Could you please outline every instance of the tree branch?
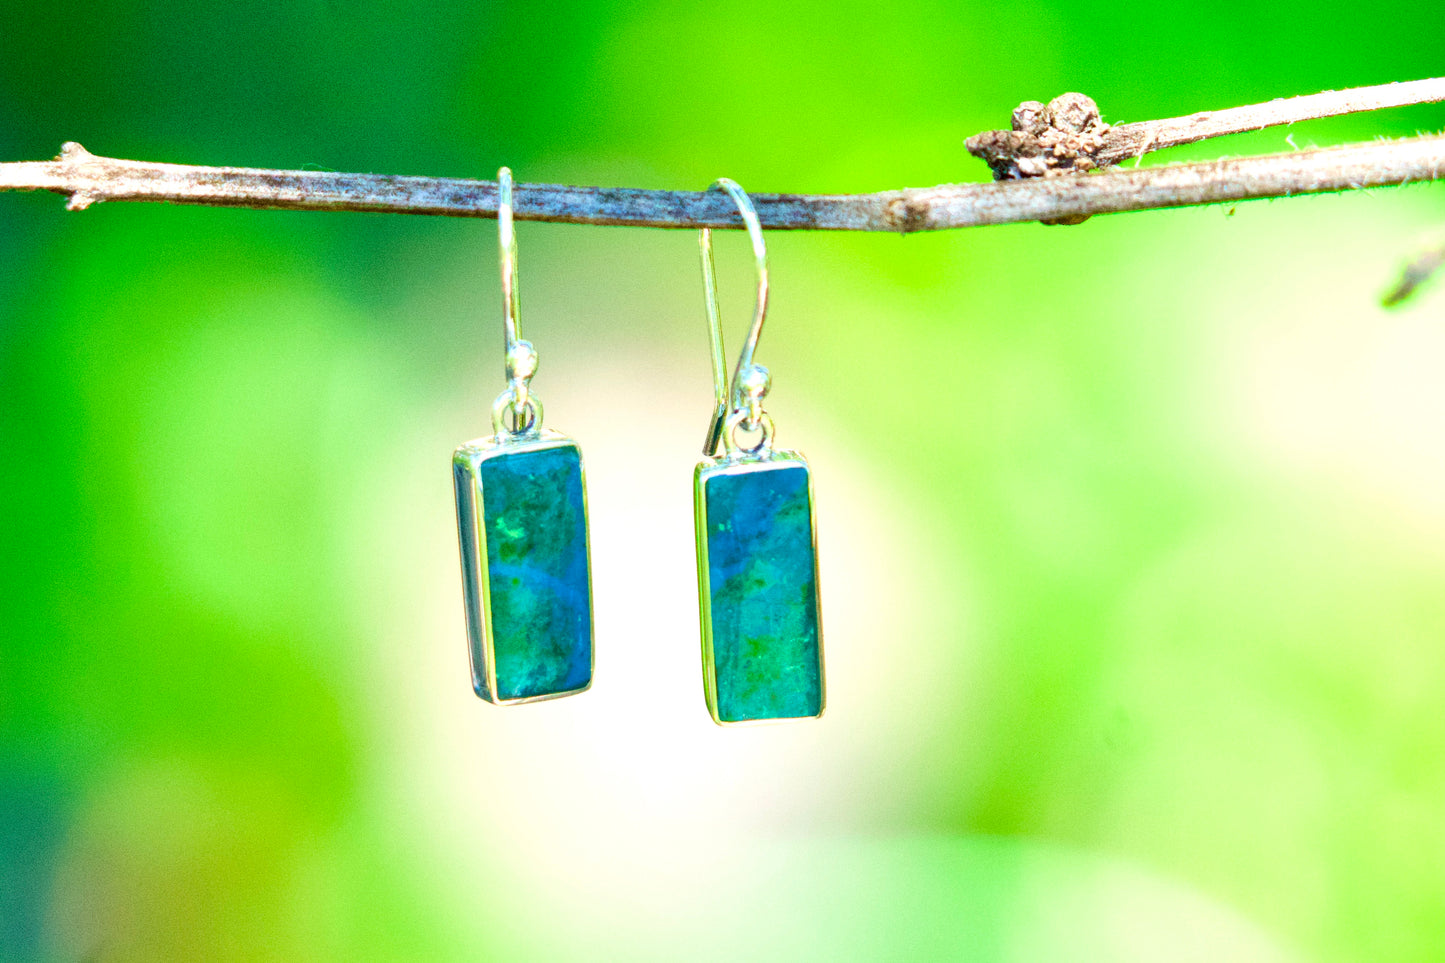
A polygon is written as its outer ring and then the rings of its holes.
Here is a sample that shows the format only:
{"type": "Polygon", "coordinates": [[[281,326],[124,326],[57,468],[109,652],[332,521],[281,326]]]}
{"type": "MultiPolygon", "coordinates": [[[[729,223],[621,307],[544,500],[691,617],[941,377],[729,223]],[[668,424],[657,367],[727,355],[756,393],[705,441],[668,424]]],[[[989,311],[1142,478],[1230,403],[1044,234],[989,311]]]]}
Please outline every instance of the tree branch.
{"type": "MultiPolygon", "coordinates": [[[[752,194],[764,228],[908,232],[1030,221],[1068,222],[1099,214],[1401,184],[1445,178],[1445,137],[1436,135],[1211,162],[1109,172],[1099,176],[1047,176],[980,184],[956,184],[855,195],[752,194]]],[[[0,163],[0,190],[44,190],[66,195],[72,211],[105,201],[167,201],[181,204],[298,210],[338,210],[478,217],[496,217],[496,182],[443,178],[175,165],[98,157],[69,142],[53,161],[0,163]]],[[[1277,123],[1360,110],[1445,99],[1445,78],[1319,95],[1145,124],[1103,126],[1094,103],[1081,95],[1065,95],[1049,105],[1024,104],[1014,119],[1028,131],[1058,132],[1099,146],[1075,152],[1073,166],[1044,164],[1040,174],[1070,173],[1164,146],[1277,123]]],[[[678,228],[741,226],[734,207],[723,194],[529,184],[515,187],[515,216],[523,220],[678,228]]],[[[1047,150],[1054,157],[1066,156],[1071,148],[1059,141],[1047,150]]]]}
{"type": "MultiPolygon", "coordinates": [[[[1097,176],[1054,177],[979,184],[959,184],[857,195],[750,194],[764,228],[908,232],[1021,222],[1392,185],[1445,178],[1445,136],[1429,136],[1282,154],[1112,172],[1097,176]]],[[[69,209],[78,210],[100,201],[166,201],[182,204],[298,210],[360,211],[495,218],[497,203],[496,182],[422,177],[169,165],[96,157],[69,143],[55,161],[0,164],[0,190],[46,190],[70,196],[69,209]]],[[[723,194],[527,184],[514,189],[515,216],[519,219],[585,224],[681,228],[741,226],[737,213],[723,194]]]]}

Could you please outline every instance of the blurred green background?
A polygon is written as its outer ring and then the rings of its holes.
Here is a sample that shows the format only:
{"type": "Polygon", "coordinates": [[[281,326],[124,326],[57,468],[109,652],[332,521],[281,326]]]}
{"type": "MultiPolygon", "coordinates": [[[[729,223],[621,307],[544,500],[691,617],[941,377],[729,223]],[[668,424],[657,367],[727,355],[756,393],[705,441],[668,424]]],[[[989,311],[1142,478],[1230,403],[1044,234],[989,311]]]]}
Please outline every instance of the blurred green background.
{"type": "MultiPolygon", "coordinates": [[[[487,406],[502,386],[495,225],[486,221],[111,204],[69,215],[54,195],[0,193],[0,959],[361,959],[1436,960],[1445,953],[1445,294],[1438,286],[1394,313],[1377,307],[1404,258],[1445,228],[1445,188],[1406,189],[919,236],[770,235],[775,300],[758,358],[772,368],[779,444],[807,452],[817,479],[830,711],[820,724],[719,731],[707,720],[699,678],[690,480],[711,397],[694,233],[521,224],[521,294],[550,425],[579,439],[589,463],[598,651],[595,689],[577,699],[498,711],[469,693],[448,462],[457,443],[488,432],[487,406]]],[[[173,162],[488,177],[506,163],[525,181],[695,189],[724,174],[757,191],[850,192],[987,178],[961,140],[1007,121],[1014,103],[1081,89],[1116,123],[1442,73],[1439,5],[1410,0],[1377,17],[1348,5],[980,3],[682,4],[2,2],[0,160],[42,160],[75,139],[97,154],[173,162]]],[[[1161,154],[1160,162],[1410,134],[1445,124],[1438,105],[1295,126],[1161,154]]],[[[745,245],[733,234],[719,241],[733,344],[750,304],[745,245]]]]}

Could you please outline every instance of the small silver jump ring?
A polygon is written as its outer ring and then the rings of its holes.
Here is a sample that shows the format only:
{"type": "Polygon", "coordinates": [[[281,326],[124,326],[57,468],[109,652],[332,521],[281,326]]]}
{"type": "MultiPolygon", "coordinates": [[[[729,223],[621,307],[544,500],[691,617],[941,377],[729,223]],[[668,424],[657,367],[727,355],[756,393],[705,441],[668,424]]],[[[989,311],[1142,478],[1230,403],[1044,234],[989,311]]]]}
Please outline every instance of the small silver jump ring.
{"type": "Polygon", "coordinates": [[[530,394],[522,405],[518,407],[514,391],[510,387],[498,396],[492,407],[492,422],[494,434],[500,437],[506,435],[519,435],[534,431],[540,428],[543,413],[541,403],[535,394],[530,394]],[[512,411],[514,427],[508,430],[505,421],[505,416],[508,411],[512,411]],[[522,415],[530,415],[524,422],[522,415]]]}
{"type": "Polygon", "coordinates": [[[735,456],[741,453],[752,455],[771,453],[775,429],[773,419],[765,412],[760,412],[755,426],[749,426],[748,411],[739,408],[728,417],[723,432],[723,442],[729,456],[735,456]],[[735,434],[739,427],[750,429],[761,427],[762,436],[756,445],[746,448],[739,446],[735,434]]]}

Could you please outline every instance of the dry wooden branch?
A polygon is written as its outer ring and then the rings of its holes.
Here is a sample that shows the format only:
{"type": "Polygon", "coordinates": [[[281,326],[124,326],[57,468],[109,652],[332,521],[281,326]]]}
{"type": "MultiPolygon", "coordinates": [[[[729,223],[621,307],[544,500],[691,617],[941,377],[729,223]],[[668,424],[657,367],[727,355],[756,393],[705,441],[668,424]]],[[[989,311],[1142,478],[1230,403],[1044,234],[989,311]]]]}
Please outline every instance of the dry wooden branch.
{"type": "MultiPolygon", "coordinates": [[[[764,228],[909,232],[1040,220],[1391,185],[1445,177],[1445,136],[1431,136],[1299,152],[1113,172],[1098,176],[1059,177],[980,184],[959,184],[858,195],[752,194],[764,228]]],[[[169,165],[96,157],[69,143],[55,161],[0,164],[0,189],[47,190],[69,196],[72,211],[100,201],[166,201],[182,204],[300,210],[323,210],[496,217],[496,182],[422,177],[169,165]]],[[[514,196],[517,219],[570,223],[681,228],[741,226],[736,211],[724,196],[714,193],[518,184],[514,196]]]]}
{"type": "MultiPolygon", "coordinates": [[[[1445,136],[1427,136],[1315,150],[1109,173],[1090,177],[1051,177],[998,183],[945,185],[860,195],[752,194],[762,225],[768,228],[908,232],[1038,220],[1060,222],[1098,214],[1371,187],[1438,179],[1445,175],[1445,136]]],[[[70,142],[53,161],[0,163],[0,190],[44,190],[66,195],[72,211],[109,201],[166,201],[183,204],[300,210],[341,210],[494,218],[498,199],[495,182],[443,178],[175,165],[98,157],[70,142]]],[[[741,226],[735,210],[723,194],[519,183],[514,194],[518,220],[682,228],[741,226]]],[[[1292,119],[1439,99],[1445,95],[1445,79],[1361,89],[1214,114],[1156,122],[1161,137],[1197,139],[1255,124],[1262,116],[1292,119]]],[[[1128,125],[1134,130],[1115,150],[1134,143],[1147,125],[1128,125]]]]}

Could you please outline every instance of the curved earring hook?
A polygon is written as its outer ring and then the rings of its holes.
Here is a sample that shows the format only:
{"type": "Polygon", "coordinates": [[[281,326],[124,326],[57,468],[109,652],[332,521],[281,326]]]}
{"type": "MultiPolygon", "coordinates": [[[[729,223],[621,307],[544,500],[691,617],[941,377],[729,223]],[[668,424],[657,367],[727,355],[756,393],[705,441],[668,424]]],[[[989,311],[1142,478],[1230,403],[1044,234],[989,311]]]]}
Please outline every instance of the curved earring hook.
{"type": "MultiPolygon", "coordinates": [[[[517,231],[512,222],[512,168],[501,168],[497,173],[497,243],[501,256],[501,333],[504,339],[503,348],[508,357],[522,338],[522,299],[517,292],[517,231]]],[[[509,369],[506,380],[512,380],[512,373],[509,369]]]]}
{"type": "Polygon", "coordinates": [[[513,214],[513,178],[509,168],[503,167],[498,170],[498,209],[497,213],[503,310],[505,375],[509,385],[494,405],[493,418],[495,429],[500,435],[503,412],[512,411],[514,433],[540,428],[541,404],[529,391],[529,382],[538,367],[537,354],[532,344],[521,338],[518,281],[518,256],[513,214]]]}
{"type": "Polygon", "coordinates": [[[501,167],[498,172],[498,211],[497,215],[503,302],[504,349],[509,355],[520,338],[517,249],[513,215],[513,184],[512,173],[508,167],[501,167]]]}
{"type": "Polygon", "coordinates": [[[710,228],[701,229],[699,238],[712,359],[715,400],[715,408],[703,451],[709,457],[715,454],[730,411],[736,406],[740,378],[745,370],[751,367],[766,314],[768,295],[768,275],[766,247],[759,219],[748,195],[737,183],[727,178],[719,178],[708,190],[720,189],[726,192],[736,205],[751,240],[757,275],[757,294],[752,322],[730,382],[727,375],[710,228]]]}

